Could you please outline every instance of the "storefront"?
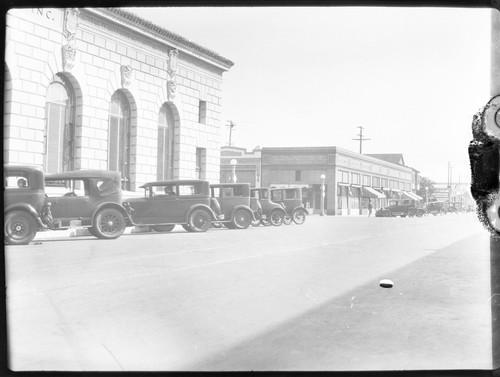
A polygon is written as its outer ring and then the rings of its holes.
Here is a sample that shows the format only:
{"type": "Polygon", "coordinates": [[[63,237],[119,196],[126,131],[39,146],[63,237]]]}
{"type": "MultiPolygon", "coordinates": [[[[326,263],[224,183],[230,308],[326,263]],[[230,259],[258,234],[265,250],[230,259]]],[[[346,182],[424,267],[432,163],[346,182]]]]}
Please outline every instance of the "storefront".
{"type": "Polygon", "coordinates": [[[324,206],[327,215],[366,215],[368,211],[368,204],[372,203],[373,213],[377,209],[388,205],[388,199],[408,197],[416,198],[413,191],[415,176],[415,169],[409,167],[335,147],[291,147],[287,148],[262,148],[262,186],[291,184],[303,186],[303,199],[312,213],[319,213],[321,209],[321,200],[324,195],[324,206]],[[324,194],[321,191],[324,186],[324,194]]]}
{"type": "Polygon", "coordinates": [[[4,138],[4,162],[37,165],[49,172],[84,169],[97,169],[121,171],[124,189],[133,191],[144,182],[155,180],[200,178],[218,182],[220,173],[220,121],[223,73],[232,67],[233,62],[207,49],[121,9],[111,8],[44,8],[40,9],[13,9],[7,14],[6,27],[4,138]]]}

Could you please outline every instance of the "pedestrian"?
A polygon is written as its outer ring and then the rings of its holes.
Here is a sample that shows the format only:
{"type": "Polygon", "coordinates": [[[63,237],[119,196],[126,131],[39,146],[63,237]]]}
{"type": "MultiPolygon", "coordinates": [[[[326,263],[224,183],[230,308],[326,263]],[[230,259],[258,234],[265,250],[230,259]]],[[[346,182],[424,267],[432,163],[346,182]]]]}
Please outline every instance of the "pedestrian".
{"type": "Polygon", "coordinates": [[[369,199],[368,204],[368,217],[370,217],[372,213],[373,205],[372,207],[371,199],[369,199]]]}

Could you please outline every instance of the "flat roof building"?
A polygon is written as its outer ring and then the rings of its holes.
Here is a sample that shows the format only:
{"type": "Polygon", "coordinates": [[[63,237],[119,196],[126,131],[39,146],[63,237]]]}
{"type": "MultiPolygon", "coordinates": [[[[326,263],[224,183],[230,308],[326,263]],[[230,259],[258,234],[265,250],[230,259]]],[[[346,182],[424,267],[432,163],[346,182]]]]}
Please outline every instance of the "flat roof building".
{"type": "Polygon", "coordinates": [[[220,176],[220,122],[222,91],[222,75],[233,66],[233,62],[208,49],[125,11],[114,8],[39,8],[35,9],[13,9],[8,12],[6,20],[4,142],[4,162],[42,166],[47,173],[84,169],[99,169],[121,171],[124,189],[133,191],[144,182],[165,179],[181,179],[200,178],[218,183],[220,176]]]}

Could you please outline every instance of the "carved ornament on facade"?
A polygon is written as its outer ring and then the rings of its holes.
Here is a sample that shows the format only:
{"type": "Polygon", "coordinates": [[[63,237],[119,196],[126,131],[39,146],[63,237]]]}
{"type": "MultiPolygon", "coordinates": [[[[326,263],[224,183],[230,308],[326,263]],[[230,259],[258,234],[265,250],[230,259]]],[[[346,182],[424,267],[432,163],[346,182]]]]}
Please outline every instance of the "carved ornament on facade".
{"type": "Polygon", "coordinates": [[[175,98],[177,91],[176,75],[177,69],[177,61],[179,53],[177,49],[174,49],[169,52],[169,56],[167,64],[167,90],[168,100],[172,100],[175,98]]]}
{"type": "Polygon", "coordinates": [[[133,69],[130,65],[122,65],[121,68],[121,80],[122,88],[128,89],[132,81],[132,77],[133,69]]]}
{"type": "Polygon", "coordinates": [[[76,59],[76,54],[77,50],[75,37],[78,28],[79,12],[78,8],[69,8],[65,10],[64,27],[63,33],[67,42],[62,46],[63,68],[64,71],[71,71],[74,66],[76,59]]]}

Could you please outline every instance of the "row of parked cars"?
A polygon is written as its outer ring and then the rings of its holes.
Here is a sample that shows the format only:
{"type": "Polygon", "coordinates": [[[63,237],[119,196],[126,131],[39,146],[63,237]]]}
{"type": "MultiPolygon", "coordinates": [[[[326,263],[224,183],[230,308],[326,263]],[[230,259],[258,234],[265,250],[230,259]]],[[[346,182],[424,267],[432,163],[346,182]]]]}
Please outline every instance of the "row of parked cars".
{"type": "Polygon", "coordinates": [[[380,217],[394,217],[398,216],[403,217],[421,217],[425,215],[443,215],[453,213],[472,212],[474,209],[470,206],[466,206],[460,202],[445,202],[438,201],[430,202],[425,205],[420,203],[419,201],[408,199],[394,199],[389,201],[389,205],[376,211],[375,216],[380,217]]]}
{"type": "Polygon", "coordinates": [[[103,239],[112,239],[120,237],[127,226],[136,226],[158,232],[169,232],[177,225],[181,225],[187,232],[205,232],[211,227],[225,227],[231,229],[245,229],[250,226],[292,224],[303,224],[308,211],[302,206],[301,190],[296,188],[252,188],[246,183],[211,184],[203,180],[177,180],[149,182],[141,186],[143,192],[125,194],[121,189],[121,176],[119,172],[96,170],[80,170],[45,175],[40,168],[21,165],[6,165],[4,169],[4,234],[6,244],[26,244],[32,241],[38,231],[67,229],[71,227],[85,227],[94,236],[103,239]]]}

